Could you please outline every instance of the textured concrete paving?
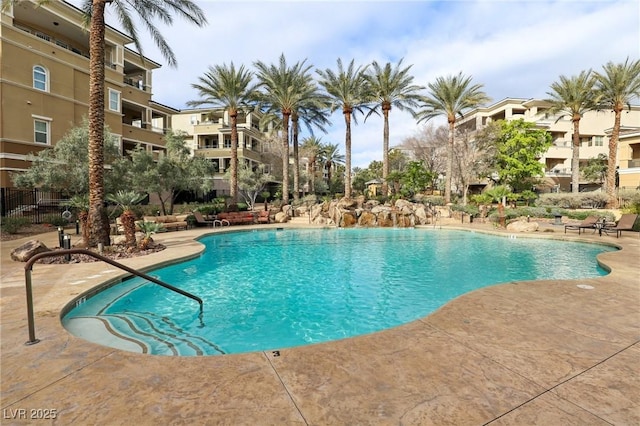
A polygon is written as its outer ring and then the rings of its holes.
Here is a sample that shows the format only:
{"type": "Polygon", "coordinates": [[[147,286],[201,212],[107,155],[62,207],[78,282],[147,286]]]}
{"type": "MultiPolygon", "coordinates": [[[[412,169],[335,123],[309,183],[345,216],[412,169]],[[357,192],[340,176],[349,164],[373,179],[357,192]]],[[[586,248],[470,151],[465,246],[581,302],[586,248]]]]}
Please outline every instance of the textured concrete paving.
{"type": "MultiPolygon", "coordinates": [[[[128,424],[355,425],[449,425],[640,425],[640,238],[631,232],[618,239],[610,236],[563,234],[561,227],[547,229],[536,237],[615,243],[623,250],[602,254],[598,259],[613,271],[605,277],[579,280],[551,280],[498,285],[463,295],[423,319],[386,331],[335,342],[281,350],[279,357],[270,352],[210,357],[173,357],[142,355],[96,345],[70,335],[60,324],[60,311],[73,298],[100,283],[123,277],[116,268],[100,263],[65,265],[35,265],[33,272],[36,331],[40,343],[25,347],[28,337],[23,264],[11,261],[9,251],[26,240],[1,243],[1,424],[128,424]],[[594,289],[577,287],[585,283],[594,289]]],[[[210,231],[201,229],[160,234],[157,238],[169,248],[156,254],[123,261],[130,267],[145,269],[180,257],[198,256],[203,247],[192,238],[210,231]]],[[[55,247],[57,236],[55,232],[37,238],[55,247]]],[[[473,224],[466,227],[491,232],[487,225],[473,224]]]]}

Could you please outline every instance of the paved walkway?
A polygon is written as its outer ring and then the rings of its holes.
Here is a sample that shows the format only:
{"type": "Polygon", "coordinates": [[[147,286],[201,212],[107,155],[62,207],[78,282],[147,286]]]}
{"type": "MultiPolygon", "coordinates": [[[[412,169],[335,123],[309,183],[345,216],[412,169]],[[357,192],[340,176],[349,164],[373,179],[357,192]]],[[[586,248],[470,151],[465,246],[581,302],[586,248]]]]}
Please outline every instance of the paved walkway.
{"type": "MultiPolygon", "coordinates": [[[[483,425],[639,425],[640,417],[640,238],[631,232],[618,239],[610,236],[563,234],[562,227],[535,234],[539,237],[617,243],[623,250],[600,255],[599,260],[613,270],[605,277],[576,280],[552,280],[498,285],[461,296],[429,316],[394,329],[335,342],[282,350],[279,356],[267,352],[211,357],[170,357],[135,354],[92,344],[68,334],[60,325],[60,310],[74,297],[101,282],[122,277],[114,267],[100,263],[65,265],[35,265],[33,272],[36,331],[40,343],[25,347],[28,338],[23,265],[10,260],[9,251],[26,240],[1,243],[1,424],[153,425],[168,424],[313,425],[483,425]],[[36,420],[48,416],[55,420],[36,420]]],[[[200,229],[161,234],[156,238],[169,248],[153,255],[125,260],[124,264],[141,270],[178,257],[198,256],[203,247],[192,238],[209,231],[200,229]]],[[[38,238],[55,247],[58,235],[54,231],[38,238]]],[[[486,225],[471,224],[467,228],[490,231],[486,225]]]]}

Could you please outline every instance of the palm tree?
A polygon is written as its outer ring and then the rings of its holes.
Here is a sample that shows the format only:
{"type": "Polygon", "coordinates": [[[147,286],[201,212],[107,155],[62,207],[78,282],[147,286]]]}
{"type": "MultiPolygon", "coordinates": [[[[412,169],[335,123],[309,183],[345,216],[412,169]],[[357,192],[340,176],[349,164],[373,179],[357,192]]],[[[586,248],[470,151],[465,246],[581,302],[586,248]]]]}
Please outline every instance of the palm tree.
{"type": "Polygon", "coordinates": [[[379,114],[380,109],[384,118],[383,139],[383,194],[388,195],[388,185],[386,181],[389,173],[389,113],[394,106],[401,111],[408,111],[413,113],[421,97],[419,93],[424,87],[412,84],[414,77],[408,74],[411,66],[401,69],[403,58],[394,67],[388,62],[383,68],[375,61],[371,64],[372,68],[365,74],[371,101],[374,105],[368,113],[365,120],[373,113],[379,114]]]}
{"type": "Polygon", "coordinates": [[[105,76],[105,11],[108,5],[115,9],[113,15],[117,16],[123,28],[131,37],[140,55],[144,54],[131,13],[135,12],[148,30],[162,54],[171,66],[176,66],[176,58],[160,32],[153,22],[153,18],[159,18],[164,24],[172,24],[171,12],[176,13],[198,26],[206,24],[206,19],[201,9],[191,0],[175,0],[164,2],[145,0],[84,0],[81,7],[89,24],[89,49],[90,53],[89,74],[89,198],[90,205],[88,221],[90,229],[89,246],[95,246],[99,243],[110,244],[108,215],[105,207],[103,139],[105,116],[104,108],[105,76]]]}
{"type": "Polygon", "coordinates": [[[300,77],[307,74],[311,68],[310,64],[305,66],[306,59],[290,67],[287,64],[284,54],[281,54],[278,65],[267,65],[259,60],[254,64],[258,71],[257,75],[264,92],[259,94],[258,98],[262,107],[266,108],[266,115],[278,112],[282,118],[282,136],[283,154],[282,158],[283,166],[282,194],[284,205],[289,203],[289,122],[292,114],[298,107],[301,101],[307,93],[304,86],[305,79],[300,77]]]}
{"type": "Polygon", "coordinates": [[[304,154],[308,159],[307,168],[308,166],[307,174],[309,182],[308,181],[309,191],[315,195],[315,173],[317,160],[322,157],[325,147],[322,143],[320,138],[313,136],[303,139],[301,148],[304,154]]]}
{"type": "Polygon", "coordinates": [[[338,144],[328,144],[324,145],[321,153],[321,159],[323,163],[324,167],[327,171],[327,181],[329,188],[331,187],[332,175],[333,170],[336,166],[344,164],[345,160],[345,156],[339,152],[339,148],[338,144]]]}
{"type": "Polygon", "coordinates": [[[83,246],[87,247],[89,240],[88,213],[89,207],[89,199],[88,194],[84,193],[85,194],[77,194],[72,196],[69,200],[65,202],[65,205],[77,211],[77,216],[82,232],[82,236],[83,246]]]}
{"type": "Polygon", "coordinates": [[[146,195],[134,191],[122,190],[117,192],[114,194],[107,194],[107,200],[115,203],[123,209],[123,211],[119,218],[122,224],[125,236],[125,245],[132,247],[136,245],[136,235],[135,237],[136,227],[135,222],[136,216],[131,207],[144,199],[146,195]]]}
{"type": "Polygon", "coordinates": [[[301,121],[309,131],[313,136],[313,128],[316,127],[320,130],[326,133],[325,125],[330,124],[327,111],[329,107],[329,99],[323,94],[319,92],[317,87],[309,74],[299,76],[304,80],[301,89],[302,93],[298,107],[292,111],[291,119],[292,125],[292,136],[294,177],[293,194],[296,201],[299,199],[300,176],[299,159],[299,127],[301,121]]]}
{"type": "Polygon", "coordinates": [[[595,72],[597,100],[598,107],[614,110],[614,124],[609,142],[609,152],[606,182],[606,191],[608,198],[608,207],[613,207],[617,205],[615,193],[615,176],[617,160],[617,153],[621,122],[621,113],[627,104],[630,108],[630,101],[640,95],[640,60],[630,61],[628,57],[624,63],[617,64],[610,62],[603,66],[603,72],[595,72]]]}
{"type": "Polygon", "coordinates": [[[445,203],[451,203],[451,188],[453,164],[453,152],[456,117],[463,117],[463,112],[476,107],[490,100],[488,96],[483,92],[481,84],[472,84],[472,78],[465,76],[460,72],[457,76],[438,77],[435,82],[428,84],[429,94],[423,100],[422,110],[415,115],[419,123],[442,115],[446,115],[449,128],[449,137],[447,145],[447,156],[445,186],[445,203]]]}
{"type": "Polygon", "coordinates": [[[189,101],[187,105],[195,107],[206,104],[224,108],[228,112],[231,130],[231,140],[230,191],[231,203],[236,204],[238,199],[238,140],[237,119],[239,110],[248,111],[255,101],[257,85],[250,83],[254,75],[242,65],[237,70],[232,62],[228,67],[226,64],[209,67],[208,72],[198,78],[199,82],[190,85],[199,92],[200,100],[189,101]]]}
{"type": "Polygon", "coordinates": [[[595,81],[590,70],[587,71],[581,71],[579,75],[570,77],[561,75],[558,81],[551,84],[551,92],[546,92],[551,97],[548,101],[552,103],[551,112],[556,113],[560,112],[561,114],[558,120],[566,115],[570,116],[573,124],[572,145],[572,159],[571,163],[572,173],[572,193],[579,193],[579,181],[580,177],[579,164],[580,134],[580,121],[584,113],[595,108],[594,100],[595,96],[593,89],[595,81]]]}
{"type": "Polygon", "coordinates": [[[330,69],[320,70],[315,70],[321,77],[320,83],[332,99],[331,112],[341,107],[345,122],[345,145],[346,157],[345,166],[346,170],[345,177],[345,198],[351,198],[351,124],[352,118],[357,125],[357,119],[355,113],[359,112],[364,114],[364,107],[367,103],[368,87],[365,75],[367,67],[358,66],[356,69],[353,58],[345,71],[341,58],[337,59],[337,73],[330,69]]]}

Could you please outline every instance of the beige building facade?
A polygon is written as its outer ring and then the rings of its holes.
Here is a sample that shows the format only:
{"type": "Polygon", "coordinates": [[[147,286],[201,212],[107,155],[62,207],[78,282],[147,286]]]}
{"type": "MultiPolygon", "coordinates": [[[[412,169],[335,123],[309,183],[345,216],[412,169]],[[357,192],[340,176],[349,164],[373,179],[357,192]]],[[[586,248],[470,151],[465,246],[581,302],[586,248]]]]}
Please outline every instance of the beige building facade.
{"type": "MultiPolygon", "coordinates": [[[[82,11],[65,1],[52,1],[38,6],[34,0],[25,0],[12,5],[2,12],[0,26],[0,95],[1,99],[0,122],[0,179],[2,188],[13,188],[10,175],[26,169],[31,165],[26,156],[52,146],[72,128],[79,125],[88,114],[89,96],[89,36],[83,27],[82,11]]],[[[152,101],[153,81],[151,73],[161,65],[147,58],[142,59],[138,54],[126,47],[133,42],[131,38],[111,27],[106,27],[105,120],[123,155],[138,144],[153,152],[164,151],[164,136],[166,129],[171,128],[171,117],[177,110],[152,101]]]]}
{"type": "MultiPolygon", "coordinates": [[[[551,106],[549,102],[539,99],[506,98],[492,105],[472,110],[456,123],[457,129],[473,133],[480,130],[492,121],[521,119],[535,124],[537,128],[547,130],[552,135],[553,145],[539,160],[544,165],[545,179],[554,191],[571,191],[571,169],[573,125],[570,116],[549,113],[551,106]]],[[[581,142],[579,154],[580,166],[585,165],[590,158],[597,158],[600,153],[608,156],[610,131],[614,123],[614,112],[609,110],[591,111],[584,114],[580,122],[580,136],[581,142]]],[[[629,131],[636,129],[636,139],[629,136],[621,137],[618,149],[618,157],[620,180],[620,187],[637,187],[638,183],[633,184],[633,175],[640,173],[640,145],[638,144],[637,133],[640,129],[640,106],[632,106],[622,113],[621,126],[629,131]]],[[[581,181],[580,185],[584,190],[593,189],[589,182],[581,181]]]]}
{"type": "MultiPolygon", "coordinates": [[[[185,109],[172,116],[172,123],[174,131],[181,131],[187,134],[186,140],[193,154],[209,159],[214,165],[216,172],[213,177],[215,194],[219,196],[229,194],[229,181],[223,177],[231,165],[231,129],[228,112],[219,108],[201,108],[197,109],[185,109]]],[[[246,163],[253,168],[265,163],[263,156],[268,151],[266,143],[267,138],[264,132],[260,131],[259,124],[260,117],[258,112],[246,112],[239,111],[237,119],[238,143],[238,164],[246,163]]],[[[264,172],[270,172],[267,166],[264,172]]]]}

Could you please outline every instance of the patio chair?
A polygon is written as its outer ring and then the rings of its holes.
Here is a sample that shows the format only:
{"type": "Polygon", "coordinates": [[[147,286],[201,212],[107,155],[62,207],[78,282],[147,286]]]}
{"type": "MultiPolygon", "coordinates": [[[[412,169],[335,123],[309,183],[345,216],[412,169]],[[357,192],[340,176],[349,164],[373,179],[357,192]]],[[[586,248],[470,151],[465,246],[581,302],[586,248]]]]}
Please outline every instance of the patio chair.
{"type": "Polygon", "coordinates": [[[579,235],[582,229],[596,229],[597,222],[601,219],[597,216],[591,215],[584,219],[581,223],[577,224],[571,224],[565,225],[564,231],[566,235],[567,230],[578,230],[579,235]]]}
{"type": "Polygon", "coordinates": [[[607,234],[610,232],[615,232],[617,239],[621,235],[622,231],[626,231],[639,232],[639,231],[633,229],[634,224],[639,214],[622,214],[621,218],[618,221],[615,226],[606,226],[601,230],[607,234]]]}
{"type": "Polygon", "coordinates": [[[204,226],[213,227],[214,225],[214,221],[212,220],[207,220],[203,217],[201,213],[197,211],[194,211],[193,214],[196,221],[196,226],[204,226]]]}

